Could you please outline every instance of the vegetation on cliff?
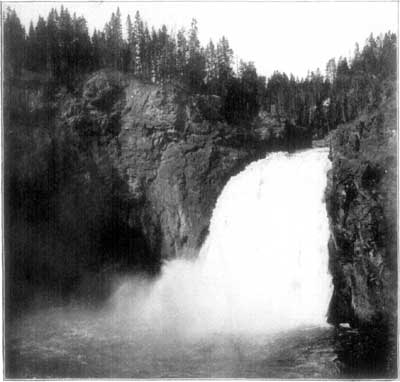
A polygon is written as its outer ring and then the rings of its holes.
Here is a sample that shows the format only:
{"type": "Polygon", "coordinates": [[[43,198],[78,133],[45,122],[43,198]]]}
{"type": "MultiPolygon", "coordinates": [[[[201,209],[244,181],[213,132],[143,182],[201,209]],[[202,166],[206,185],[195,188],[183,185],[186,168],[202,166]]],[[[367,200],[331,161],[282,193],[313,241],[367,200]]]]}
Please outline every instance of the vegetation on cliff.
{"type": "Polygon", "coordinates": [[[363,345],[368,351],[363,350],[360,357],[354,360],[354,371],[361,365],[365,373],[372,372],[367,376],[392,376],[396,361],[395,353],[397,312],[397,221],[396,213],[397,197],[397,124],[396,86],[394,82],[384,82],[380,88],[379,98],[380,102],[367,108],[353,122],[339,126],[332,136],[331,143],[332,170],[329,175],[329,185],[327,191],[327,205],[331,224],[330,255],[330,270],[333,277],[334,292],[329,308],[328,319],[332,324],[347,323],[364,331],[363,338],[369,340],[369,345],[363,345]]]}
{"type": "Polygon", "coordinates": [[[216,44],[211,40],[206,47],[200,45],[197,23],[194,19],[188,32],[181,28],[177,33],[170,32],[165,25],[157,30],[146,23],[137,11],[133,20],[129,14],[126,20],[126,39],[122,32],[122,16],[118,8],[102,31],[97,30],[90,36],[85,18],[70,14],[68,9],[62,7],[59,11],[52,8],[46,20],[40,16],[36,24],[31,23],[27,34],[14,11],[9,9],[4,22],[5,52],[5,77],[17,77],[23,71],[40,72],[72,90],[83,74],[106,68],[132,74],[145,81],[155,83],[183,83],[190,93],[216,95],[221,98],[220,113],[230,123],[237,123],[244,120],[251,120],[262,110],[296,126],[301,126],[317,137],[321,137],[341,123],[354,119],[368,104],[380,102],[378,98],[380,82],[394,75],[396,67],[396,35],[390,32],[375,38],[371,35],[362,50],[357,44],[352,59],[340,58],[338,62],[332,59],[327,63],[325,76],[318,69],[302,79],[277,71],[268,79],[259,75],[253,63],[242,62],[234,68],[234,55],[227,38],[223,36],[216,44]]]}

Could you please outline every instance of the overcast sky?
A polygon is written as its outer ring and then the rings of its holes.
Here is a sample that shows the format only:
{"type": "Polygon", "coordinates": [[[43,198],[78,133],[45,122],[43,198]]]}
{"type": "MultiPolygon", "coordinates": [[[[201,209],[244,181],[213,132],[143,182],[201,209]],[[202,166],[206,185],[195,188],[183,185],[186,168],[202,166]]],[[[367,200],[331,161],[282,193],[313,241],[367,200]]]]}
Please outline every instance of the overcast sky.
{"type": "Polygon", "coordinates": [[[398,3],[385,1],[377,2],[288,2],[166,2],[71,2],[65,2],[3,3],[3,11],[7,5],[15,9],[27,29],[32,18],[35,23],[39,15],[47,16],[49,9],[64,4],[69,10],[85,17],[91,32],[94,28],[102,29],[112,13],[119,6],[122,14],[124,26],[127,14],[133,16],[138,9],[144,19],[151,25],[158,27],[164,24],[176,30],[182,26],[188,28],[193,17],[197,18],[200,39],[204,45],[211,38],[216,42],[223,34],[227,37],[235,53],[238,57],[247,61],[254,61],[260,74],[270,76],[275,69],[301,77],[305,76],[308,70],[315,70],[318,66],[325,74],[325,65],[330,58],[342,56],[347,57],[352,54],[356,41],[362,46],[371,32],[375,35],[390,30],[397,33],[398,3]]]}

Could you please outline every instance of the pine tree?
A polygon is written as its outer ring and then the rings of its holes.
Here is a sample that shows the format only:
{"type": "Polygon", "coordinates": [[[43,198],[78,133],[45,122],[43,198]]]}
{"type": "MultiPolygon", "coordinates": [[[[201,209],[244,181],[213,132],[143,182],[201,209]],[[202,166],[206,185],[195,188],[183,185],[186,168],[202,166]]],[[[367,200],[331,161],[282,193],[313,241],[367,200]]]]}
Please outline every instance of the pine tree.
{"type": "Polygon", "coordinates": [[[5,67],[6,76],[20,75],[25,59],[25,51],[26,47],[25,40],[25,30],[20,21],[15,11],[8,8],[6,18],[4,24],[4,45],[5,67]]]}
{"type": "Polygon", "coordinates": [[[216,50],[214,44],[212,40],[210,40],[207,46],[205,51],[206,67],[206,76],[205,80],[208,86],[210,93],[214,93],[217,91],[216,82],[218,78],[218,72],[217,57],[216,50]]]}
{"type": "Polygon", "coordinates": [[[189,32],[188,47],[189,55],[189,59],[194,58],[199,53],[200,49],[200,42],[198,38],[198,30],[197,21],[196,19],[192,19],[191,23],[191,27],[189,32]]]}
{"type": "Polygon", "coordinates": [[[126,23],[127,35],[128,52],[129,56],[128,60],[127,69],[129,71],[134,72],[135,68],[135,63],[136,51],[135,40],[134,29],[130,16],[128,14],[126,23]]]}
{"type": "Polygon", "coordinates": [[[152,66],[151,55],[151,51],[149,48],[151,44],[151,39],[149,30],[147,24],[144,24],[144,27],[142,35],[139,43],[140,47],[139,49],[140,51],[140,58],[142,65],[142,78],[146,79],[147,80],[151,80],[152,66]]]}
{"type": "Polygon", "coordinates": [[[379,58],[379,67],[381,71],[381,78],[396,78],[396,70],[397,66],[396,62],[397,52],[396,48],[397,46],[397,39],[395,33],[388,32],[384,36],[381,51],[379,58]]]}
{"type": "Polygon", "coordinates": [[[229,45],[228,40],[223,36],[220,40],[217,45],[217,49],[216,53],[217,57],[218,88],[218,93],[223,96],[226,92],[225,90],[229,81],[233,75],[232,66],[233,56],[233,52],[229,45]]]}
{"type": "Polygon", "coordinates": [[[142,71],[143,71],[142,67],[143,65],[141,60],[143,56],[143,52],[141,52],[141,47],[143,51],[143,43],[142,43],[144,38],[143,35],[144,31],[143,30],[144,28],[143,23],[141,19],[139,11],[137,11],[135,15],[134,28],[133,26],[134,43],[135,59],[134,57],[135,67],[134,73],[138,76],[142,76],[142,71]]]}
{"type": "Polygon", "coordinates": [[[174,60],[173,56],[175,55],[175,45],[172,41],[168,33],[167,29],[164,24],[159,31],[156,37],[158,54],[159,58],[158,60],[159,64],[159,80],[168,81],[172,78],[174,70],[173,68],[174,64],[174,60]]]}
{"type": "Polygon", "coordinates": [[[48,45],[47,47],[48,53],[47,57],[48,61],[47,65],[48,69],[53,75],[56,79],[60,77],[60,64],[61,62],[60,57],[59,34],[58,23],[59,25],[59,17],[56,9],[51,9],[47,21],[48,45]]]}
{"type": "Polygon", "coordinates": [[[73,42],[71,47],[73,54],[73,64],[72,66],[76,72],[85,72],[90,69],[92,60],[91,54],[92,48],[88,30],[87,23],[84,17],[78,17],[74,14],[72,23],[73,29],[73,42]]]}
{"type": "Polygon", "coordinates": [[[256,69],[253,62],[246,63],[242,61],[240,65],[239,71],[241,86],[241,93],[242,103],[241,101],[242,110],[247,118],[250,118],[257,114],[259,107],[257,100],[258,94],[258,77],[256,69]]]}
{"type": "Polygon", "coordinates": [[[363,50],[363,57],[365,68],[364,70],[368,73],[376,75],[379,71],[378,50],[377,42],[375,40],[372,33],[368,39],[367,42],[363,50]]]}
{"type": "Polygon", "coordinates": [[[104,32],[94,30],[94,32],[91,41],[91,47],[92,45],[91,54],[91,66],[92,70],[97,70],[106,67],[106,60],[105,60],[107,53],[105,36],[104,32]]]}
{"type": "Polygon", "coordinates": [[[122,28],[121,13],[119,7],[117,7],[116,15],[115,16],[113,28],[114,40],[115,40],[114,44],[115,54],[114,53],[115,58],[115,62],[114,66],[118,69],[122,69],[122,53],[123,45],[122,28]]]}
{"type": "Polygon", "coordinates": [[[116,13],[112,13],[110,21],[106,25],[104,30],[105,36],[108,55],[109,55],[106,60],[108,66],[115,69],[122,69],[122,52],[123,46],[122,31],[121,16],[120,11],[118,6],[116,13]]]}
{"type": "Polygon", "coordinates": [[[178,32],[177,37],[177,55],[176,60],[177,66],[176,70],[178,78],[183,79],[185,74],[185,70],[187,63],[188,51],[188,47],[185,30],[181,28],[178,32]]]}
{"type": "Polygon", "coordinates": [[[70,83],[74,74],[72,71],[75,64],[76,60],[72,45],[74,41],[72,20],[68,10],[61,6],[59,19],[57,27],[58,31],[58,38],[59,60],[59,73],[61,81],[65,83],[70,83]]]}
{"type": "Polygon", "coordinates": [[[39,16],[35,31],[36,44],[35,48],[36,52],[34,55],[35,58],[36,70],[41,71],[46,71],[48,67],[48,56],[49,36],[47,27],[46,22],[43,17],[39,16]]]}
{"type": "Polygon", "coordinates": [[[35,71],[39,71],[38,59],[37,54],[38,45],[36,36],[36,32],[32,21],[30,23],[29,30],[26,42],[26,66],[28,70],[35,71]]]}
{"type": "Polygon", "coordinates": [[[198,91],[202,87],[205,76],[205,58],[203,54],[200,46],[200,42],[198,38],[198,30],[197,23],[196,19],[192,19],[191,27],[189,31],[188,44],[188,58],[185,71],[185,81],[191,89],[198,91]]]}
{"type": "Polygon", "coordinates": [[[332,83],[335,81],[336,75],[336,62],[334,58],[333,58],[329,60],[326,66],[326,76],[328,80],[332,83]]]}

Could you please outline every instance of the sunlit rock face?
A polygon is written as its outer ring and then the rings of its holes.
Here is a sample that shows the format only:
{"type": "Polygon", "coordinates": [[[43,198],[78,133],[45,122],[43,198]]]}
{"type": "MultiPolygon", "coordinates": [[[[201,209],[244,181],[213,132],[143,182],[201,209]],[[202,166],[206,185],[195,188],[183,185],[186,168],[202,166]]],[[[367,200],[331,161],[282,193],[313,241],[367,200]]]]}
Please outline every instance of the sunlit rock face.
{"type": "Polygon", "coordinates": [[[328,170],[330,166],[327,149],[314,149],[295,154],[275,153],[250,165],[227,183],[218,199],[212,215],[210,233],[195,260],[176,259],[165,264],[159,279],[139,297],[137,284],[123,284],[114,297],[115,308],[113,314],[131,317],[133,326],[142,322],[161,330],[203,334],[218,332],[240,333],[253,332],[263,333],[305,325],[324,325],[326,321],[326,312],[332,292],[330,276],[328,272],[328,247],[329,229],[324,197],[328,170]]]}

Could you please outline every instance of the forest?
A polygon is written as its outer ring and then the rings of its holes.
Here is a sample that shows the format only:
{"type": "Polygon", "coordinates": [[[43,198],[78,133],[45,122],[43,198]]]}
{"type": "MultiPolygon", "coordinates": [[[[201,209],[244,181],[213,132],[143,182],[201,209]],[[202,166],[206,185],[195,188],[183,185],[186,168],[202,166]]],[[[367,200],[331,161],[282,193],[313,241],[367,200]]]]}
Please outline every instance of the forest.
{"type": "Polygon", "coordinates": [[[13,9],[8,8],[4,16],[5,80],[17,78],[27,72],[43,73],[57,84],[73,91],[83,76],[87,73],[107,68],[129,73],[146,82],[161,83],[174,83],[186,87],[190,93],[218,95],[222,99],[221,113],[229,123],[234,124],[253,119],[261,111],[271,113],[280,120],[289,121],[294,125],[307,128],[315,138],[321,138],[338,125],[353,119],[368,105],[376,105],[380,102],[382,82],[396,79],[396,35],[390,32],[374,37],[371,33],[362,49],[356,44],[353,56],[349,58],[329,59],[323,74],[320,69],[309,72],[305,78],[296,78],[292,75],[275,71],[270,78],[258,74],[254,63],[241,61],[237,66],[234,62],[234,55],[227,38],[223,37],[216,43],[210,40],[205,48],[199,41],[197,20],[193,19],[189,30],[181,29],[175,34],[164,25],[158,29],[148,25],[138,11],[132,18],[129,14],[124,22],[118,7],[102,30],[95,30],[91,36],[85,18],[69,12],[67,8],[61,6],[60,10],[52,9],[46,18],[40,16],[35,25],[32,21],[27,32],[13,9]],[[126,31],[124,38],[123,25],[126,31]]]}

